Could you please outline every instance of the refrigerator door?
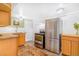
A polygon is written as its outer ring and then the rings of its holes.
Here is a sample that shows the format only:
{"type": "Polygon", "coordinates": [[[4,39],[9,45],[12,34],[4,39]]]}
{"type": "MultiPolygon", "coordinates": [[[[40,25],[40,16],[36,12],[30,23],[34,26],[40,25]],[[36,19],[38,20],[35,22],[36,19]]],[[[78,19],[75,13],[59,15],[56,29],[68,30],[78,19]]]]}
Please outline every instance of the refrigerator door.
{"type": "Polygon", "coordinates": [[[53,38],[51,41],[51,47],[50,51],[55,52],[55,40],[53,38]]]}
{"type": "Polygon", "coordinates": [[[59,53],[59,42],[57,28],[58,30],[57,26],[58,22],[56,19],[54,22],[54,26],[52,27],[54,27],[51,32],[51,51],[57,53],[59,53]]]}
{"type": "Polygon", "coordinates": [[[52,21],[53,20],[46,20],[45,33],[45,49],[50,50],[51,50],[51,41],[52,35],[51,34],[53,30],[52,31],[54,24],[52,21]]]}
{"type": "Polygon", "coordinates": [[[52,39],[51,42],[51,49],[50,49],[52,52],[59,53],[59,40],[57,39],[52,39]]]}

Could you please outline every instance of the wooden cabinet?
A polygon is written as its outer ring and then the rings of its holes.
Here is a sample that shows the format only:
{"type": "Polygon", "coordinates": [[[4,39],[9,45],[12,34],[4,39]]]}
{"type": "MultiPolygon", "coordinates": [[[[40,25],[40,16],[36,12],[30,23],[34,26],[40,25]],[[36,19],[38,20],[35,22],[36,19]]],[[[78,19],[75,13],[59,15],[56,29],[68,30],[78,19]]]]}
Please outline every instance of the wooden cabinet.
{"type": "Polygon", "coordinates": [[[7,34],[9,35],[4,35],[0,36],[0,56],[17,56],[18,52],[18,48],[17,41],[18,36],[14,35],[10,34],[12,35],[7,34]]]}
{"type": "Polygon", "coordinates": [[[76,42],[72,41],[72,55],[74,56],[76,56],[74,55],[79,56],[79,41],[77,42],[78,41],[74,41],[76,42]]]}
{"type": "Polygon", "coordinates": [[[0,26],[3,27],[1,26],[6,26],[10,25],[11,21],[10,22],[11,18],[11,4],[1,3],[0,4],[0,26]]]}
{"type": "Polygon", "coordinates": [[[18,42],[20,47],[21,46],[25,44],[25,33],[18,33],[19,37],[18,42]]]}
{"type": "Polygon", "coordinates": [[[0,3],[0,11],[9,12],[11,11],[11,4],[9,3],[0,3]]]}
{"type": "Polygon", "coordinates": [[[62,43],[62,50],[63,54],[70,55],[71,55],[71,42],[68,40],[64,40],[63,38],[62,43]]]}
{"type": "Polygon", "coordinates": [[[62,51],[62,54],[72,56],[79,56],[79,36],[69,36],[63,35],[62,38],[62,49],[61,47],[62,51]]]}
{"type": "Polygon", "coordinates": [[[25,33],[20,32],[18,33],[14,33],[12,34],[18,35],[18,46],[23,46],[25,43],[25,33]]]}
{"type": "Polygon", "coordinates": [[[11,21],[10,16],[11,16],[10,13],[5,12],[1,11],[0,12],[0,26],[3,27],[1,26],[6,26],[10,25],[10,19],[11,21]]]}

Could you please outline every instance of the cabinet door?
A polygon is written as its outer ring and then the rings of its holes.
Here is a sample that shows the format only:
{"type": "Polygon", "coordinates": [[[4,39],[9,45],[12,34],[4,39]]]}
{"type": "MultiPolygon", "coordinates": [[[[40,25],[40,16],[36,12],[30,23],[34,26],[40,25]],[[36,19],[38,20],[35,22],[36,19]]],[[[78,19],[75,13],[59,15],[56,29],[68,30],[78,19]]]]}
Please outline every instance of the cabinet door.
{"type": "Polygon", "coordinates": [[[79,56],[79,41],[72,41],[72,56],[79,56]]]}
{"type": "Polygon", "coordinates": [[[25,41],[25,34],[23,33],[19,33],[19,40],[18,38],[19,42],[19,46],[20,46],[24,45],[25,41]]]}
{"type": "Polygon", "coordinates": [[[11,5],[13,4],[7,3],[0,3],[0,11],[9,12],[11,11],[11,5]]]}
{"type": "Polygon", "coordinates": [[[62,39],[62,53],[65,55],[71,55],[71,41],[64,39],[62,39]]]}
{"type": "Polygon", "coordinates": [[[11,37],[13,38],[6,38],[3,40],[4,39],[0,39],[0,56],[16,56],[18,52],[17,48],[18,50],[17,43],[17,38],[11,37]]]}
{"type": "Polygon", "coordinates": [[[0,12],[0,26],[6,26],[10,25],[10,19],[11,21],[10,16],[11,16],[10,13],[5,12],[1,11],[0,12]]]}

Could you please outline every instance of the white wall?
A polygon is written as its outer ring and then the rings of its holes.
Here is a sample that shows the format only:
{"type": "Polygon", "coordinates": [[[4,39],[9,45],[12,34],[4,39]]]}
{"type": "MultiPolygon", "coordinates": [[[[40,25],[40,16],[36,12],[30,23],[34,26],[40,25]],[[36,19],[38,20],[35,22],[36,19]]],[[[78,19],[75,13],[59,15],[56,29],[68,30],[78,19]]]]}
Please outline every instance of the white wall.
{"type": "Polygon", "coordinates": [[[76,34],[76,30],[74,28],[74,24],[75,22],[79,22],[79,12],[71,14],[61,17],[61,18],[63,21],[63,33],[66,34],[76,34]]]}

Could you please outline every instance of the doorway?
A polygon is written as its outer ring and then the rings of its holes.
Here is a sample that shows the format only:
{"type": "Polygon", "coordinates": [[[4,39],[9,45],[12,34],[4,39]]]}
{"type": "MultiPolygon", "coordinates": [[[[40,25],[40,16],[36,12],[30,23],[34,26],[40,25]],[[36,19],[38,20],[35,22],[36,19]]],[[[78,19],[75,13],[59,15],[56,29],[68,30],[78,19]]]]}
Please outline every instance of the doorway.
{"type": "Polygon", "coordinates": [[[26,34],[25,37],[26,37],[26,41],[33,41],[34,40],[34,36],[33,25],[33,21],[29,19],[25,19],[24,22],[24,30],[26,34]]]}

